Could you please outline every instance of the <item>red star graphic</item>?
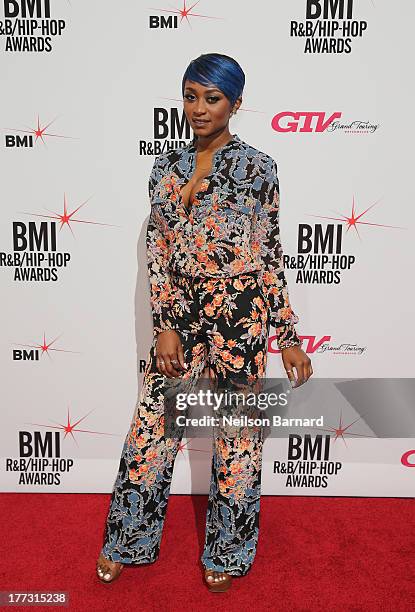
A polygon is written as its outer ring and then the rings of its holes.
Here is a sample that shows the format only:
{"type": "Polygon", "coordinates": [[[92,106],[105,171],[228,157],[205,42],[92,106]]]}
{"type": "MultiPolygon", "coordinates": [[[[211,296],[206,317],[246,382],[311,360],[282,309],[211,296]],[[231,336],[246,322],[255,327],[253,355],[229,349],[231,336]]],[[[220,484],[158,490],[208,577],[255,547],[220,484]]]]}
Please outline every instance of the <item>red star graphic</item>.
{"type": "Polygon", "coordinates": [[[42,344],[26,344],[14,343],[18,346],[29,347],[39,349],[42,351],[42,357],[45,352],[51,360],[50,351],[66,352],[75,353],[80,352],[56,348],[52,348],[52,346],[60,336],[57,337],[53,340],[47,344],[45,336],[45,332],[44,332],[42,344]]]}
{"type": "Polygon", "coordinates": [[[37,123],[37,127],[33,129],[27,126],[29,128],[26,130],[21,130],[13,128],[3,128],[12,131],[26,133],[35,135],[35,143],[40,138],[46,147],[46,143],[43,136],[62,138],[68,138],[73,139],[74,137],[67,136],[46,132],[47,128],[56,120],[56,118],[43,127],[41,128],[39,115],[38,114],[37,123]]]}
{"type": "MultiPolygon", "coordinates": [[[[184,451],[186,447],[191,441],[191,439],[184,443],[182,442],[180,442],[178,450],[179,451],[184,455],[184,451]]],[[[206,453],[209,452],[209,451],[202,449],[188,448],[186,449],[189,453],[190,451],[197,452],[202,452],[206,453]]]]}
{"type": "Polygon", "coordinates": [[[319,218],[336,220],[345,222],[347,225],[347,232],[353,226],[360,239],[360,236],[357,227],[358,224],[365,225],[369,225],[381,227],[386,227],[400,229],[407,229],[399,226],[386,225],[361,221],[360,218],[370,210],[374,206],[378,204],[379,200],[374,203],[356,217],[355,212],[355,199],[353,195],[353,198],[351,216],[342,215],[339,213],[340,217],[331,217],[319,215],[309,215],[311,216],[319,218]]]}
{"type": "Polygon", "coordinates": [[[351,436],[367,438],[368,437],[377,437],[375,436],[371,436],[367,434],[360,434],[347,431],[356,422],[362,418],[360,416],[347,426],[343,426],[342,419],[342,415],[340,412],[339,423],[337,427],[333,427],[323,428],[319,427],[313,428],[323,431],[329,432],[334,434],[334,439],[336,440],[339,438],[343,439],[345,445],[347,446],[345,439],[345,434],[351,436]]]}
{"type": "Polygon", "coordinates": [[[65,432],[64,439],[69,433],[77,445],[79,446],[73,432],[78,432],[94,434],[99,435],[116,436],[117,434],[80,429],[77,428],[77,425],[85,419],[94,409],[88,412],[85,416],[80,418],[77,422],[71,423],[71,420],[69,410],[69,406],[68,409],[67,420],[66,424],[62,424],[50,421],[57,424],[55,426],[46,424],[34,423],[27,423],[30,425],[45,427],[49,429],[59,429],[65,432]]]}
{"type": "MultiPolygon", "coordinates": [[[[172,102],[170,101],[182,103],[183,102],[183,98],[175,98],[160,96],[158,96],[158,99],[166,100],[167,101],[172,102]]],[[[266,114],[266,112],[252,109],[244,108],[241,105],[238,110],[239,113],[241,111],[246,112],[250,112],[255,113],[266,114]]]]}
{"type": "Polygon", "coordinates": [[[203,15],[191,12],[192,10],[200,0],[198,0],[192,5],[188,9],[186,6],[186,0],[183,0],[183,7],[180,9],[161,9],[154,7],[148,7],[152,9],[163,12],[167,12],[180,15],[181,17],[180,24],[185,18],[190,26],[189,16],[192,17],[198,17],[214,19],[222,19],[218,17],[203,15]]]}
{"type": "Polygon", "coordinates": [[[55,219],[60,222],[60,231],[64,225],[67,225],[75,238],[72,228],[70,224],[72,222],[101,225],[117,227],[116,225],[84,220],[76,219],[72,218],[80,208],[86,204],[90,198],[81,204],[75,209],[72,212],[68,213],[67,209],[66,194],[64,194],[63,214],[60,214],[54,211],[48,211],[53,213],[53,215],[46,215],[31,213],[24,211],[20,211],[21,214],[27,214],[40,217],[55,219]]]}

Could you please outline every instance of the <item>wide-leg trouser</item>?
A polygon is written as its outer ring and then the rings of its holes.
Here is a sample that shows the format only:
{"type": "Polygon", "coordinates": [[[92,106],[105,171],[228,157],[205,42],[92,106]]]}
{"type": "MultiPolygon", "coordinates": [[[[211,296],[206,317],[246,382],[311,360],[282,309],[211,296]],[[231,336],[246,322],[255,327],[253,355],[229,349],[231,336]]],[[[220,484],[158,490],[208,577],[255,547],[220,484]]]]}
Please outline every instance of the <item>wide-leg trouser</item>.
{"type": "MultiPolygon", "coordinates": [[[[130,428],[125,440],[105,526],[102,552],[108,559],[126,564],[153,563],[158,557],[173,472],[174,463],[182,435],[168,436],[165,431],[165,386],[172,380],[159,373],[156,366],[156,337],[154,337],[148,356],[143,382],[130,428]]],[[[269,326],[269,313],[255,273],[226,278],[192,279],[177,275],[173,277],[176,289],[174,317],[181,340],[188,369],[181,376],[190,390],[197,381],[208,364],[216,371],[218,386],[235,376],[253,384],[265,375],[269,326]]],[[[263,430],[261,426],[247,435],[236,435],[226,429],[214,431],[211,479],[206,520],[205,543],[201,561],[206,568],[241,576],[247,573],[253,562],[258,541],[263,430]]]]}

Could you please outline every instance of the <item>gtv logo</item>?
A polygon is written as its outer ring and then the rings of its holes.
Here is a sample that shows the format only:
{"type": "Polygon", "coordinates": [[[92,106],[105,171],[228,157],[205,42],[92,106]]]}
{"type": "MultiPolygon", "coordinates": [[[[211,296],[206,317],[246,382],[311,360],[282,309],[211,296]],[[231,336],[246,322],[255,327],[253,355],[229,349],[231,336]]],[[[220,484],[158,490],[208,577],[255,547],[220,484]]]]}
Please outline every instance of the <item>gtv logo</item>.
{"type": "Polygon", "coordinates": [[[415,468],[415,448],[404,453],[401,458],[401,463],[406,467],[410,467],[415,468]]]}
{"type": "Polygon", "coordinates": [[[334,112],[328,119],[325,112],[297,112],[285,111],[279,113],[274,116],[271,122],[271,126],[275,131],[283,133],[292,132],[298,132],[317,133],[324,132],[334,120],[341,118],[342,114],[341,112],[334,112]]]}
{"type": "MultiPolygon", "coordinates": [[[[331,336],[327,335],[317,339],[316,336],[306,335],[299,335],[299,337],[302,342],[301,348],[307,353],[313,353],[317,351],[323,344],[331,340],[331,336]],[[304,341],[307,340],[305,347],[304,345],[304,341]]],[[[277,347],[277,335],[269,337],[268,344],[268,352],[273,353],[280,353],[281,351],[277,347]],[[275,347],[273,345],[275,341],[275,347]]]]}

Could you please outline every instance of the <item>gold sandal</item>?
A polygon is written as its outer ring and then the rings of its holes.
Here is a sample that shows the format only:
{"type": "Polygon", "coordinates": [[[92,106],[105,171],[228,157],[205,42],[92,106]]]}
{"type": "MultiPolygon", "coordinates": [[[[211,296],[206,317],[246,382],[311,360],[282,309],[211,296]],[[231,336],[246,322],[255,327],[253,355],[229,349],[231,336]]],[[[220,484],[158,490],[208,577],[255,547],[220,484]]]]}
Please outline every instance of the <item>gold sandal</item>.
{"type": "Polygon", "coordinates": [[[230,587],[232,583],[232,576],[224,572],[220,572],[213,570],[205,569],[205,581],[207,586],[210,591],[215,592],[223,592],[227,591],[230,587]],[[212,580],[208,580],[208,577],[212,577],[212,580]],[[217,578],[217,580],[214,579],[217,578]]]}
{"type": "Polygon", "coordinates": [[[118,566],[112,569],[107,566],[108,560],[101,554],[98,559],[96,566],[96,572],[99,579],[103,582],[108,583],[113,582],[117,578],[118,578],[124,566],[124,565],[118,562],[118,566]]]}

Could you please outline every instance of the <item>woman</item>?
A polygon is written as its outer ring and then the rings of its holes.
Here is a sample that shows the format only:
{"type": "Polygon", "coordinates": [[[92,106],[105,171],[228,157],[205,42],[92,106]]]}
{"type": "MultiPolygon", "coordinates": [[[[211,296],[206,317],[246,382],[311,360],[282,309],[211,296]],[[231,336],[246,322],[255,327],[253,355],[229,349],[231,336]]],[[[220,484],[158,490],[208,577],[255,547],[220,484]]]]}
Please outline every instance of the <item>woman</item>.
{"type": "MultiPolygon", "coordinates": [[[[97,573],[101,580],[109,583],[117,577],[125,564],[153,563],[158,556],[174,463],[181,437],[167,437],[164,428],[164,391],[169,379],[197,381],[208,367],[211,378],[221,384],[240,374],[250,385],[265,375],[269,326],[274,326],[285,369],[292,384],[303,384],[312,373],[311,361],[301,348],[294,324],[299,320],[290,305],[283,265],[278,223],[279,191],[276,163],[271,157],[249,145],[229,130],[229,119],[241,105],[245,76],[239,64],[229,56],[213,53],[202,55],[190,63],[182,79],[182,89],[185,115],[195,135],[191,143],[156,157],[149,180],[151,211],[147,231],[147,248],[154,333],[137,407],[124,446],[105,527],[104,545],[97,563],[97,573]]],[[[226,591],[231,583],[231,577],[245,575],[252,565],[258,540],[262,445],[262,430],[249,439],[224,435],[214,436],[211,482],[207,512],[205,544],[201,560],[205,570],[205,582],[211,591],[226,591]]]]}

